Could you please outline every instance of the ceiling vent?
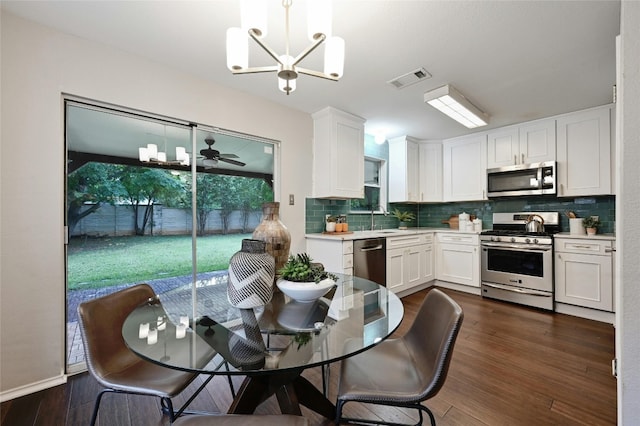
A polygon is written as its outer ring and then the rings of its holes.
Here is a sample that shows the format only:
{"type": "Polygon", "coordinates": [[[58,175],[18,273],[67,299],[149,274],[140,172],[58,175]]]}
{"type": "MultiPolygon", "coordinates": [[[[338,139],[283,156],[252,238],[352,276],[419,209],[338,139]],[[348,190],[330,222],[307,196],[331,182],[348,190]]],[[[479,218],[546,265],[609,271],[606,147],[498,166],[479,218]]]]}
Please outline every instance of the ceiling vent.
{"type": "Polygon", "coordinates": [[[419,68],[417,69],[405,74],[388,81],[388,83],[392,85],[398,89],[401,89],[418,82],[432,77],[430,73],[423,68],[419,68]]]}

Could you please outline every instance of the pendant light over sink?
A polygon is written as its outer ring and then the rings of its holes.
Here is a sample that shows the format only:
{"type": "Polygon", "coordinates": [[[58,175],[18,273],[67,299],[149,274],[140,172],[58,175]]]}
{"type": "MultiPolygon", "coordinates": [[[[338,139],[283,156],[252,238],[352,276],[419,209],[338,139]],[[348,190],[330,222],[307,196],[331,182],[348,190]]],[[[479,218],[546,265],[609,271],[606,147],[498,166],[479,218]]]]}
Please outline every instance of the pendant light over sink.
{"type": "Polygon", "coordinates": [[[233,74],[241,74],[271,72],[277,72],[279,89],[288,95],[296,89],[296,83],[299,73],[335,81],[342,77],[344,65],[344,54],[345,44],[343,38],[331,36],[331,26],[332,4],[330,0],[308,0],[308,34],[311,44],[296,57],[291,56],[290,49],[289,12],[292,5],[292,0],[281,0],[285,13],[285,53],[281,55],[277,53],[263,41],[267,34],[267,0],[241,0],[241,27],[234,27],[227,30],[226,50],[227,54],[227,66],[233,74]],[[249,67],[249,38],[253,39],[262,48],[276,61],[278,65],[257,67],[249,67]],[[324,72],[314,71],[297,66],[302,60],[323,43],[325,44],[324,67],[324,72]]]}

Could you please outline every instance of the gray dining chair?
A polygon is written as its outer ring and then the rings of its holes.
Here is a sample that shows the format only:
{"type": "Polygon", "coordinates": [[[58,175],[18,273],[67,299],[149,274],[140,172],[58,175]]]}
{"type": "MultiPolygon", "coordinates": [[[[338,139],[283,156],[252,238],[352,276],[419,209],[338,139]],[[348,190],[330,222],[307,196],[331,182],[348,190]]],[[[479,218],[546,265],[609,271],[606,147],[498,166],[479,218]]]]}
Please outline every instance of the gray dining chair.
{"type": "Polygon", "coordinates": [[[396,423],[363,419],[350,418],[342,416],[344,405],[348,402],[356,402],[417,409],[419,414],[419,426],[423,421],[423,411],[428,414],[432,426],[436,424],[434,415],[422,402],[435,396],[444,384],[450,363],[455,342],[463,320],[463,311],[455,301],[438,289],[431,289],[425,298],[412,324],[406,334],[399,338],[386,340],[371,349],[342,361],[339,381],[335,424],[346,423],[383,424],[392,425],[396,423]]]}
{"type": "Polygon", "coordinates": [[[108,392],[155,396],[160,398],[162,410],[169,415],[171,423],[177,418],[209,382],[213,376],[209,376],[178,411],[174,411],[171,398],[182,392],[196,378],[197,374],[170,369],[144,360],[134,353],[126,346],[122,334],[123,323],[129,314],[138,306],[155,297],[153,289],[148,284],[139,284],[98,298],[81,303],[78,307],[79,324],[84,345],[85,357],[89,373],[104,387],[97,395],[90,425],[95,425],[102,396],[108,392]]]}
{"type": "Polygon", "coordinates": [[[308,421],[305,417],[290,415],[186,415],[178,419],[173,425],[176,426],[308,426],[308,421]]]}

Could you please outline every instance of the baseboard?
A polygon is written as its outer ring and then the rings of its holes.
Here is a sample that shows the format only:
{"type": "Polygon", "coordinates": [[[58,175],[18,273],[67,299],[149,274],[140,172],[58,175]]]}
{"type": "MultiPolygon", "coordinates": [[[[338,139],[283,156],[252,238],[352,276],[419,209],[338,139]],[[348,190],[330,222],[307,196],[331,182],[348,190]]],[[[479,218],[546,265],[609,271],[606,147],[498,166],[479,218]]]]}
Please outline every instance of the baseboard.
{"type": "Polygon", "coordinates": [[[603,311],[587,308],[556,302],[555,305],[555,312],[579,317],[583,318],[611,324],[615,324],[615,313],[603,311]]]}
{"type": "Polygon", "coordinates": [[[449,282],[438,280],[432,281],[432,285],[440,287],[454,290],[462,292],[476,295],[481,296],[481,291],[480,287],[475,287],[449,282]]]}
{"type": "Polygon", "coordinates": [[[11,389],[6,391],[0,392],[0,403],[37,392],[66,383],[67,381],[67,376],[63,374],[62,375],[48,379],[11,389]]]}

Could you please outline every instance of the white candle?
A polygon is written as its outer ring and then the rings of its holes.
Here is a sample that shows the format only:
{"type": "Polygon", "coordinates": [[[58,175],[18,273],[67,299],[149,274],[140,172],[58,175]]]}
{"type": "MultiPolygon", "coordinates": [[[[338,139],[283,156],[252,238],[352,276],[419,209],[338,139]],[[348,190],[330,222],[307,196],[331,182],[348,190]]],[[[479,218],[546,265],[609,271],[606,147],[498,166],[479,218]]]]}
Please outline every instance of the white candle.
{"type": "Polygon", "coordinates": [[[158,335],[157,329],[152,329],[148,331],[147,341],[148,345],[156,344],[157,343],[158,335]]]}
{"type": "Polygon", "coordinates": [[[149,331],[149,323],[141,323],[139,327],[139,338],[142,339],[147,338],[149,331]]]}
{"type": "Polygon", "coordinates": [[[162,331],[166,329],[166,322],[164,318],[165,317],[159,316],[157,320],[157,329],[160,331],[162,331]]]}
{"type": "Polygon", "coordinates": [[[181,339],[185,337],[186,335],[186,325],[181,323],[176,326],[176,339],[181,339]]]}

